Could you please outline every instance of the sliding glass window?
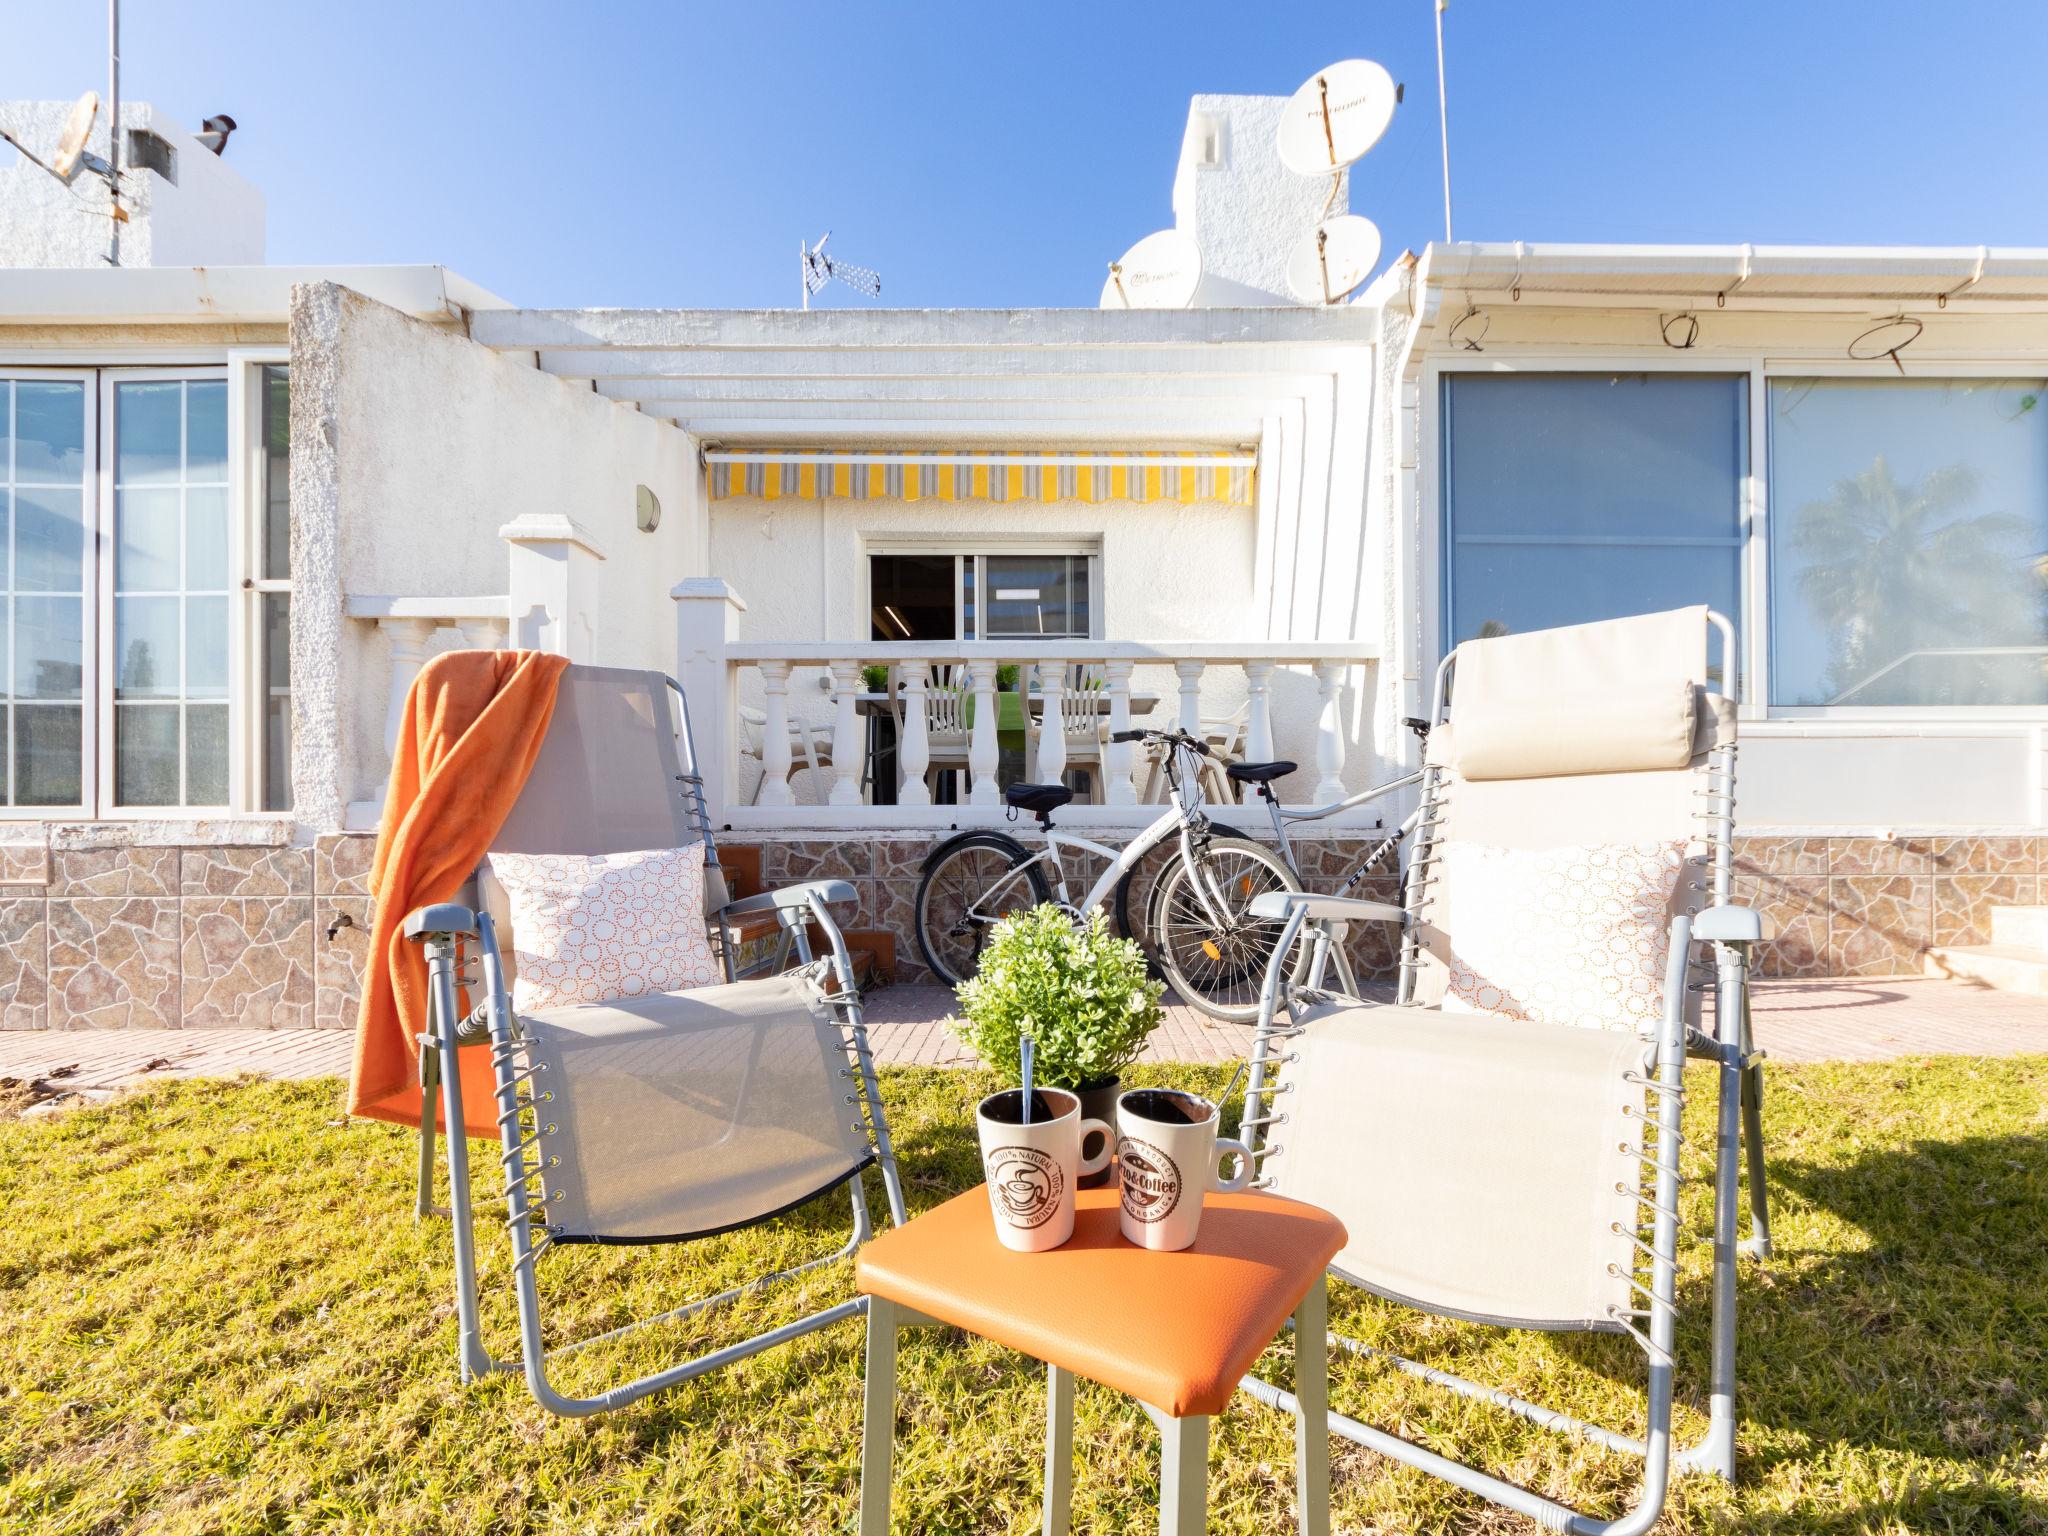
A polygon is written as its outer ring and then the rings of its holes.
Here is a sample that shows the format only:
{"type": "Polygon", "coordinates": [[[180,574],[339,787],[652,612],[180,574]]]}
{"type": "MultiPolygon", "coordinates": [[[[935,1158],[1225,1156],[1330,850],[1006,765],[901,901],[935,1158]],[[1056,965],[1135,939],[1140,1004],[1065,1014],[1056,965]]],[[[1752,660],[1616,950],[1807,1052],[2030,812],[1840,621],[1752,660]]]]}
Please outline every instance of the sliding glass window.
{"type": "Polygon", "coordinates": [[[1702,603],[1739,620],[1744,478],[1748,471],[1748,379],[1742,375],[1591,373],[1451,373],[1442,378],[1441,470],[1446,535],[1443,580],[1445,642],[1575,624],[1702,603]]]}
{"type": "Polygon", "coordinates": [[[1769,387],[1771,703],[1786,708],[2048,706],[2048,385],[2037,379],[1868,380],[1782,378],[1769,387]]]}
{"type": "Polygon", "coordinates": [[[111,573],[113,710],[111,777],[114,807],[227,807],[230,796],[229,678],[230,560],[227,383],[223,377],[121,379],[112,384],[112,482],[114,559],[111,573]]]}
{"type": "Polygon", "coordinates": [[[86,379],[0,378],[0,516],[5,519],[4,588],[4,716],[0,716],[0,754],[5,764],[5,804],[14,807],[81,808],[84,800],[84,689],[87,498],[91,487],[86,379]]]}

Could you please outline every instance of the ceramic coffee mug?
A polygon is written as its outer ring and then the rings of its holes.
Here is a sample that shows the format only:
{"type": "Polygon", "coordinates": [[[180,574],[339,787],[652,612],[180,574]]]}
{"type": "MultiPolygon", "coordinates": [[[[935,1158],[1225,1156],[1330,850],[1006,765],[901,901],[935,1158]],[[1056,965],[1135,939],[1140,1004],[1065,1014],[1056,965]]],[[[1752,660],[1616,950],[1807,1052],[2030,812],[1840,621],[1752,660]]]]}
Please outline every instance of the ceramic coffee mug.
{"type": "Polygon", "coordinates": [[[1239,1141],[1217,1137],[1218,1107],[1198,1095],[1173,1090],[1141,1089],[1123,1093],[1118,1102],[1118,1160],[1122,1192],[1120,1225],[1125,1239],[1149,1250],[1176,1251],[1189,1247],[1197,1238],[1206,1191],[1237,1191],[1249,1182],[1253,1168],[1247,1148],[1239,1141]],[[1219,1161],[1223,1155],[1235,1155],[1236,1171],[1227,1182],[1219,1176],[1219,1161]]]}
{"type": "Polygon", "coordinates": [[[1023,1123],[1023,1090],[1010,1088],[983,1099],[977,1117],[985,1179],[998,1237],[1005,1247],[1022,1252],[1038,1252],[1058,1247],[1071,1237],[1075,1221],[1075,1188],[1078,1177],[1108,1166],[1116,1140],[1112,1129],[1100,1120],[1081,1118],[1079,1097],[1063,1089],[1039,1088],[1033,1092],[1031,1123],[1023,1123]],[[1092,1134],[1101,1137],[1101,1146],[1093,1158],[1083,1158],[1083,1143],[1092,1134]]]}

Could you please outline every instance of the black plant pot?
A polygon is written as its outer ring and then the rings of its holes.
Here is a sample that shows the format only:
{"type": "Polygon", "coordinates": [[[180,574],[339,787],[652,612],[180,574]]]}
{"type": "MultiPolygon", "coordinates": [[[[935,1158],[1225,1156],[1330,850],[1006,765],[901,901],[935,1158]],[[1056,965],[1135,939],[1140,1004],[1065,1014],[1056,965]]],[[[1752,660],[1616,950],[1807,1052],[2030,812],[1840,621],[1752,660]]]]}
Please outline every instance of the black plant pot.
{"type": "MultiPolygon", "coordinates": [[[[1099,1119],[1114,1130],[1121,1087],[1119,1078],[1074,1090],[1080,1102],[1080,1114],[1083,1119],[1099,1119]]],[[[1110,1162],[1097,1172],[1079,1176],[1077,1186],[1081,1188],[1099,1188],[1115,1183],[1116,1165],[1113,1154],[1110,1162]]],[[[1084,1139],[1082,1153],[1084,1159],[1098,1150],[1094,1143],[1096,1139],[1092,1134],[1084,1139]]]]}

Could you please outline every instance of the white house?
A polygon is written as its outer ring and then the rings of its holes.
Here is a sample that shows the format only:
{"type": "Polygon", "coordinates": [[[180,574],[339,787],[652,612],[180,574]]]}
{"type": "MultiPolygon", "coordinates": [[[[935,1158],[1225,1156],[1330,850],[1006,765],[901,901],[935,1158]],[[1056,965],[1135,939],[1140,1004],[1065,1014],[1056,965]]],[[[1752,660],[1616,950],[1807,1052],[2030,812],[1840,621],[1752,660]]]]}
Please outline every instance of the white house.
{"type": "MultiPolygon", "coordinates": [[[[261,200],[193,139],[136,105],[186,173],[131,168],[122,268],[89,202],[63,240],[35,168],[0,169],[0,253],[22,264],[0,271],[0,497],[10,509],[0,1025],[350,1024],[366,919],[364,880],[395,702],[423,657],[441,646],[518,643],[682,678],[726,845],[761,848],[766,876],[835,871],[862,892],[854,927],[896,934],[899,971],[915,975],[908,914],[919,860],[946,828],[1000,818],[998,778],[1071,772],[1087,794],[1068,819],[1114,829],[1146,820],[1144,763],[1087,735],[1005,730],[994,756],[962,744],[909,772],[895,748],[902,710],[938,718],[957,689],[995,703],[1010,674],[1085,677],[1111,716],[1186,721],[1302,766],[1280,789],[1299,804],[1391,777],[1414,755],[1405,728],[1445,647],[1462,637],[1708,600],[1739,624],[1745,881],[1778,926],[1765,964],[1781,974],[1914,972],[1928,947],[1983,944],[1995,909],[2033,906],[2043,858],[2048,635],[2040,565],[2048,546],[2048,251],[1440,245],[1398,259],[1351,304],[1310,309],[1285,297],[1282,262],[1326,196],[1278,167],[1268,98],[1196,97],[1172,197],[1207,274],[1186,310],[522,311],[437,268],[295,270],[240,264],[261,251],[261,200]],[[163,237],[188,186],[212,213],[163,237]]],[[[1323,823],[1305,863],[1326,884],[1348,872],[1393,804],[1323,823]]],[[[7,125],[33,133],[49,109],[16,104],[7,125]]]]}

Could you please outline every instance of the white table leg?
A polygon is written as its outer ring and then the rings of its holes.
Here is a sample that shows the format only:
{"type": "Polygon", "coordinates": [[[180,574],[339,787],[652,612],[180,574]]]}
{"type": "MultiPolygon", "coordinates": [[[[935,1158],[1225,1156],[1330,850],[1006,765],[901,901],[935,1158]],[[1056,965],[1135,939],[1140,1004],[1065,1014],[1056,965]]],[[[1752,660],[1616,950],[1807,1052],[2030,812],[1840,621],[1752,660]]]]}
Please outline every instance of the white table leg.
{"type": "Polygon", "coordinates": [[[1162,1424],[1162,1465],[1159,1530],[1162,1536],[1200,1536],[1206,1529],[1206,1494],[1207,1460],[1210,1422],[1208,1416],[1193,1416],[1165,1420],[1162,1424]]]}
{"type": "Polygon", "coordinates": [[[1325,1278],[1320,1275],[1295,1311],[1295,1394],[1298,1406],[1295,1418],[1295,1453],[1299,1529],[1302,1536],[1330,1536],[1327,1325],[1327,1295],[1325,1278]]]}
{"type": "Polygon", "coordinates": [[[1043,1536],[1066,1536],[1069,1530],[1073,1476],[1073,1450],[1075,1379],[1071,1373],[1047,1364],[1047,1418],[1043,1536]]]}
{"type": "Polygon", "coordinates": [[[893,1464],[893,1425],[896,1395],[897,1311],[894,1303],[874,1295],[869,1301],[864,1390],[864,1411],[859,1514],[859,1536],[888,1536],[893,1464]]]}

